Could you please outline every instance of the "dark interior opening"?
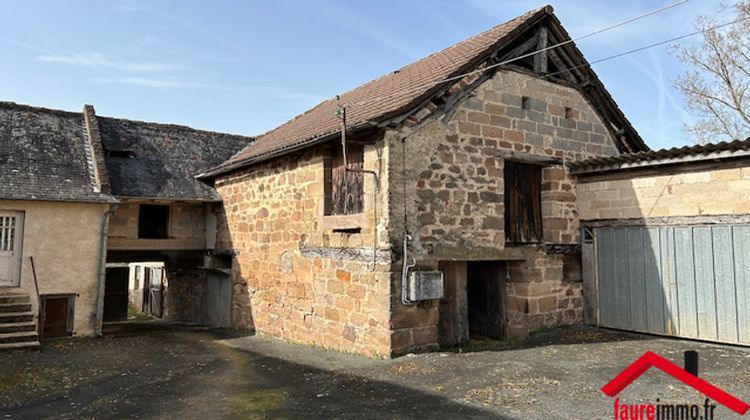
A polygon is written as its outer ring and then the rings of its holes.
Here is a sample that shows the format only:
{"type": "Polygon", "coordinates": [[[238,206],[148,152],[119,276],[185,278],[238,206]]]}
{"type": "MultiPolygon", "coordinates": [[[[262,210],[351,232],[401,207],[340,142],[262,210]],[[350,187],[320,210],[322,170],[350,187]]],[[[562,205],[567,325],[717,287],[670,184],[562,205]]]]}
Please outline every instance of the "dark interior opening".
{"type": "Polygon", "coordinates": [[[467,298],[469,331],[472,338],[484,338],[501,339],[505,337],[505,263],[501,261],[469,261],[467,265],[467,298]]]}
{"type": "Polygon", "coordinates": [[[128,280],[129,270],[126,265],[125,267],[107,267],[105,278],[105,291],[103,309],[103,321],[107,322],[127,320],[128,313],[128,280]]]}
{"type": "Polygon", "coordinates": [[[146,205],[144,204],[139,206],[138,237],[148,239],[163,239],[168,237],[169,206],[165,205],[146,205]]]}

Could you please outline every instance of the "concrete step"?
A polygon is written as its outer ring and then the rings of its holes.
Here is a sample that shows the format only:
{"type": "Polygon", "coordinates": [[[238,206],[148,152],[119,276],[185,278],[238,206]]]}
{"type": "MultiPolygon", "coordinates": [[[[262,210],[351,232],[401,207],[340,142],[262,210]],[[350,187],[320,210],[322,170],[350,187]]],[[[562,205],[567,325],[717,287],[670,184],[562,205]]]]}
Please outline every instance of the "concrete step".
{"type": "Polygon", "coordinates": [[[23,322],[33,322],[34,314],[30,312],[0,312],[0,324],[14,323],[23,322]]]}
{"type": "Polygon", "coordinates": [[[17,342],[0,344],[0,351],[19,350],[36,350],[40,348],[40,345],[39,341],[32,342],[31,340],[27,342],[17,342]]]}
{"type": "Polygon", "coordinates": [[[30,304],[31,302],[30,296],[27,294],[17,294],[0,294],[0,304],[15,303],[26,304],[30,304]]]}
{"type": "Polygon", "coordinates": [[[15,312],[31,312],[31,303],[0,303],[0,313],[15,312]]]}
{"type": "Polygon", "coordinates": [[[31,332],[18,332],[6,333],[0,334],[0,344],[16,343],[21,342],[38,342],[39,340],[37,333],[35,331],[31,332]]]}
{"type": "Polygon", "coordinates": [[[18,332],[32,332],[36,331],[36,324],[33,322],[11,322],[7,323],[0,323],[0,334],[18,332]]]}

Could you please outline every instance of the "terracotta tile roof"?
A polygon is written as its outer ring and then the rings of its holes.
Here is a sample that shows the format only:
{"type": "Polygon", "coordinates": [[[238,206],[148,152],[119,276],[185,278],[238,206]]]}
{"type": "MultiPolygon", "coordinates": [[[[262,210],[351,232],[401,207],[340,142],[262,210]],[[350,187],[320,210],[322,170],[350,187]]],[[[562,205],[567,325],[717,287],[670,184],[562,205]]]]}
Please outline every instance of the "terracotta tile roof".
{"type": "MultiPolygon", "coordinates": [[[[514,31],[528,22],[534,22],[539,18],[552,13],[552,8],[548,6],[531,11],[393,72],[358,87],[340,96],[341,105],[357,104],[347,108],[347,125],[353,127],[368,122],[378,122],[408,110],[412,106],[439,85],[443,79],[468,71],[474,65],[474,61],[504,42],[514,31]],[[423,89],[415,89],[414,85],[423,86],[423,89]]],[[[257,140],[209,173],[219,173],[263,157],[309,143],[338,131],[342,121],[336,116],[337,104],[335,99],[329,99],[282,125],[258,137],[257,140]]]]}
{"type": "Polygon", "coordinates": [[[573,162],[567,164],[573,174],[594,174],[611,171],[650,167],[691,162],[743,157],[750,157],[750,138],[743,140],[736,140],[729,142],[721,142],[670,148],[625,154],[609,157],[599,157],[573,162]]]}

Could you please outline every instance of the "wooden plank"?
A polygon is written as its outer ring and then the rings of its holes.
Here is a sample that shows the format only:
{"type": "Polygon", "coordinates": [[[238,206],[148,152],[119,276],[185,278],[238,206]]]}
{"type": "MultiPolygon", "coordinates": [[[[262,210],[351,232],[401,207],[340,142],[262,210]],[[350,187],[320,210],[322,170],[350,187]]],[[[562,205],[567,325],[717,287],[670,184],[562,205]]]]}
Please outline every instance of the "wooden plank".
{"type": "Polygon", "coordinates": [[[645,275],[645,253],[643,237],[644,235],[644,229],[638,228],[633,229],[627,229],[628,239],[627,249],[629,274],[630,316],[630,322],[631,328],[642,331],[647,330],[647,318],[646,287],[644,279],[645,275]]]}
{"type": "Polygon", "coordinates": [[[594,228],[601,227],[639,227],[652,226],[656,227],[663,226],[680,226],[734,224],[746,224],[750,223],[750,215],[740,214],[726,214],[722,215],[676,216],[645,218],[615,219],[585,220],[580,221],[582,226],[594,228]]]}
{"type": "Polygon", "coordinates": [[[547,62],[548,52],[546,51],[541,51],[547,48],[548,44],[548,32],[546,26],[541,26],[538,31],[538,42],[536,50],[541,52],[536,53],[534,56],[534,69],[535,73],[542,75],[548,73],[548,60],[547,62]]]}
{"type": "Polygon", "coordinates": [[[737,322],[738,338],[739,343],[750,344],[750,226],[733,226],[733,243],[734,265],[736,288],[737,322]]]}
{"type": "Polygon", "coordinates": [[[616,326],[614,294],[614,278],[613,274],[614,262],[612,250],[613,248],[612,229],[596,229],[595,240],[597,263],[597,294],[599,318],[599,324],[605,326],[616,326]]]}
{"type": "Polygon", "coordinates": [[[698,338],[697,310],[696,306],[695,277],[693,253],[693,247],[692,228],[688,227],[674,228],[674,245],[677,300],[678,335],[698,338]]]}
{"type": "Polygon", "coordinates": [[[665,292],[665,308],[666,333],[672,335],[679,335],[679,310],[677,290],[676,260],[674,252],[675,247],[674,242],[674,228],[670,227],[660,229],[661,266],[662,270],[662,288],[665,292]]]}
{"type": "Polygon", "coordinates": [[[468,308],[467,299],[467,264],[463,261],[441,261],[438,266],[444,273],[444,297],[440,300],[439,309],[439,341],[441,346],[450,347],[462,344],[469,340],[468,308]]]}
{"type": "Polygon", "coordinates": [[[631,328],[630,312],[631,314],[630,301],[629,272],[628,241],[628,234],[626,230],[621,229],[614,231],[613,246],[617,247],[613,251],[614,259],[615,302],[616,326],[620,328],[631,328]]]}
{"type": "Polygon", "coordinates": [[[717,339],[723,342],[738,343],[737,318],[737,297],[735,285],[734,259],[732,231],[732,226],[717,226],[711,228],[714,254],[714,259],[713,263],[715,287],[714,291],[715,297],[715,313],[717,333],[717,339]]]}
{"type": "Polygon", "coordinates": [[[662,267],[660,234],[659,229],[653,228],[649,228],[644,231],[644,249],[645,253],[644,270],[644,278],[646,298],[646,309],[647,317],[646,330],[664,334],[667,332],[666,327],[666,319],[665,314],[668,290],[663,287],[662,276],[662,267]]]}
{"type": "Polygon", "coordinates": [[[507,161],[512,161],[521,163],[532,164],[543,166],[556,165],[562,164],[564,162],[559,158],[548,156],[543,156],[535,154],[513,151],[499,150],[494,155],[507,161]]]}
{"type": "Polygon", "coordinates": [[[695,292],[696,312],[698,331],[698,337],[705,339],[714,340],[718,338],[716,319],[716,307],[713,262],[714,264],[711,227],[693,227],[693,249],[695,292]]]}

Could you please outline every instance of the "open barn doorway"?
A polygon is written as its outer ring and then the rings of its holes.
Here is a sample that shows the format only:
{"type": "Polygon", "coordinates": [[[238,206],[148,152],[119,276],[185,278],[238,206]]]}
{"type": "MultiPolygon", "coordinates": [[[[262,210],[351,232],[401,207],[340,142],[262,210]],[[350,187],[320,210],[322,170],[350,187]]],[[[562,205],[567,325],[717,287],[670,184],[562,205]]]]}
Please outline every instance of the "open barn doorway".
{"type": "Polygon", "coordinates": [[[444,274],[444,298],[440,301],[439,314],[439,333],[441,346],[450,347],[464,344],[472,338],[477,339],[487,338],[500,339],[505,337],[505,261],[443,261],[438,265],[444,274]]]}

